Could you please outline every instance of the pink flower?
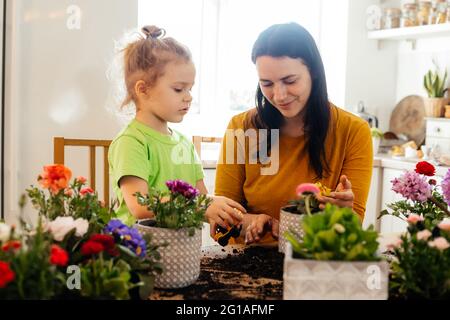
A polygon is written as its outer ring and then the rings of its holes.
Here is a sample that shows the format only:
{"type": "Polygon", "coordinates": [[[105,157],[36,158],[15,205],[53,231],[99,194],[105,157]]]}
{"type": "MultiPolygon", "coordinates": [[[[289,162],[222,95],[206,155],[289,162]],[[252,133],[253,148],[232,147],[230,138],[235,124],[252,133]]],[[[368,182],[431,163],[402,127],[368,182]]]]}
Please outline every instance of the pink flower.
{"type": "Polygon", "coordinates": [[[405,172],[402,176],[391,181],[393,184],[392,190],[408,199],[415,201],[425,202],[431,195],[431,187],[425,177],[413,171],[409,172],[405,172]]]}
{"type": "Polygon", "coordinates": [[[403,241],[401,238],[398,238],[392,241],[392,242],[387,244],[387,248],[389,251],[393,251],[395,248],[399,248],[402,245],[403,241]]]}
{"type": "Polygon", "coordinates": [[[448,205],[450,205],[450,169],[448,169],[445,175],[443,181],[442,179],[441,187],[443,191],[444,198],[448,205]]]}
{"type": "Polygon", "coordinates": [[[438,227],[442,230],[446,231],[450,231],[450,219],[446,218],[448,219],[444,219],[440,224],[439,222],[438,227]]]}
{"type": "Polygon", "coordinates": [[[80,195],[85,196],[87,194],[93,194],[94,192],[94,190],[92,188],[88,187],[84,188],[80,190],[80,195]]]}
{"type": "Polygon", "coordinates": [[[411,224],[415,224],[420,221],[424,221],[424,220],[423,216],[420,216],[416,214],[410,214],[407,219],[407,222],[411,224]]]}
{"type": "Polygon", "coordinates": [[[75,179],[83,185],[87,182],[87,179],[85,178],[86,177],[80,176],[75,179]]]}
{"type": "Polygon", "coordinates": [[[296,193],[299,197],[300,196],[305,193],[310,193],[315,194],[320,193],[320,189],[314,184],[310,183],[304,183],[299,185],[298,185],[296,189],[296,193]]]}
{"type": "Polygon", "coordinates": [[[430,231],[425,229],[426,230],[421,231],[417,233],[417,239],[420,240],[424,240],[424,241],[428,240],[428,238],[433,234],[430,231]]]}
{"type": "Polygon", "coordinates": [[[66,195],[70,197],[73,195],[73,190],[71,188],[67,188],[64,193],[66,195]]]}
{"type": "Polygon", "coordinates": [[[429,242],[428,245],[433,248],[435,248],[442,251],[448,249],[450,246],[450,245],[446,239],[442,237],[437,237],[439,238],[435,238],[434,241],[429,242]]]}

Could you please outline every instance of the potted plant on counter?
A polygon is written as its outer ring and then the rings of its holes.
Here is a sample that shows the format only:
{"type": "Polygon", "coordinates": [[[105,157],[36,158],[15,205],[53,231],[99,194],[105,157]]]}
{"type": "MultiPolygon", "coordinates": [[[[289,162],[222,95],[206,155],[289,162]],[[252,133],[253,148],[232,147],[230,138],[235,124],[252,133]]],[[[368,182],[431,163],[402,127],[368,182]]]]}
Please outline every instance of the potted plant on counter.
{"type": "Polygon", "coordinates": [[[155,219],[147,219],[139,221],[136,226],[142,232],[152,234],[152,244],[160,246],[161,260],[164,270],[162,274],[157,276],[155,280],[155,286],[159,288],[179,288],[188,286],[196,281],[200,273],[201,247],[201,231],[206,210],[211,201],[206,195],[200,195],[199,191],[189,184],[180,180],[166,181],[169,192],[150,189],[148,195],[136,194],[138,203],[146,207],[155,214],[155,219]]]}
{"type": "Polygon", "coordinates": [[[424,99],[425,108],[425,112],[427,117],[440,117],[444,115],[444,111],[447,104],[448,99],[445,98],[445,94],[448,89],[446,87],[447,73],[447,69],[443,77],[439,76],[439,71],[437,67],[435,62],[433,62],[436,67],[435,71],[430,70],[425,74],[424,79],[424,87],[427,91],[428,97],[424,99]]]}
{"type": "Polygon", "coordinates": [[[341,208],[327,203],[324,211],[311,216],[306,216],[301,222],[304,233],[303,238],[299,241],[289,230],[285,235],[288,241],[286,249],[284,265],[284,288],[283,295],[284,299],[314,300],[343,299],[388,299],[388,264],[377,256],[378,243],[377,239],[378,235],[371,226],[368,230],[363,230],[358,217],[350,208],[341,208]]]}
{"type": "Polygon", "coordinates": [[[289,205],[282,208],[280,212],[279,239],[279,252],[285,253],[286,242],[286,238],[284,237],[284,233],[289,230],[294,231],[293,235],[299,239],[302,237],[303,233],[300,222],[304,216],[313,214],[319,212],[319,203],[315,196],[318,194],[328,195],[332,191],[320,183],[313,184],[309,183],[305,183],[297,186],[296,191],[297,199],[289,201],[289,205]]]}
{"type": "Polygon", "coordinates": [[[379,152],[379,148],[381,141],[381,140],[383,137],[383,133],[380,129],[376,128],[371,128],[371,132],[373,149],[373,153],[374,157],[379,152]]]}

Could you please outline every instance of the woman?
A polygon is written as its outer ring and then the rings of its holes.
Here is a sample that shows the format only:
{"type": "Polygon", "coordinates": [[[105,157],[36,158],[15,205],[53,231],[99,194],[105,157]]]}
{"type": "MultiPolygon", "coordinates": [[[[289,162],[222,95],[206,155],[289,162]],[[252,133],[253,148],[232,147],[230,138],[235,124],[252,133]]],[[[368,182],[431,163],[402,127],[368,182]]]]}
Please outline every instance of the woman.
{"type": "MultiPolygon", "coordinates": [[[[222,146],[222,160],[217,167],[215,193],[219,195],[228,197],[242,204],[249,212],[242,217],[243,233],[246,243],[270,240],[268,236],[278,238],[278,223],[280,208],[287,204],[288,200],[295,198],[295,189],[298,184],[308,182],[320,182],[334,190],[329,197],[320,197],[321,204],[329,203],[351,208],[363,220],[372,171],[372,149],[369,125],[361,119],[329,103],[324,68],[319,51],[312,37],[307,30],[295,23],[272,25],[260,34],[253,47],[252,60],[256,67],[259,78],[256,96],[256,108],[235,116],[231,119],[222,146]],[[273,138],[260,138],[255,153],[251,141],[252,134],[248,134],[244,145],[238,137],[228,134],[239,131],[267,129],[273,138]],[[262,155],[266,145],[270,151],[272,161],[276,163],[276,173],[265,175],[260,172],[267,162],[262,155]],[[239,155],[232,157],[232,162],[228,156],[231,147],[233,153],[245,152],[245,161],[238,161],[239,155]],[[258,163],[252,162],[252,154],[256,153],[258,163]],[[227,140],[234,139],[234,144],[227,140]]],[[[215,230],[215,226],[230,218],[228,213],[223,212],[219,214],[206,216],[211,225],[211,234],[215,230]]]]}

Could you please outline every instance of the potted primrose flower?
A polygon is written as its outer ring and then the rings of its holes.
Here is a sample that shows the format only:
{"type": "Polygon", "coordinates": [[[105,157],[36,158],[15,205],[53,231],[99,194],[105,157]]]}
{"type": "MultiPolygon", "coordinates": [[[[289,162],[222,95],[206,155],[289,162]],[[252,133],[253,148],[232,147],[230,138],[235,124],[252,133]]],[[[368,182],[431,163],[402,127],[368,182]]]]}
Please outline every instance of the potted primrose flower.
{"type": "Polygon", "coordinates": [[[302,238],[303,233],[300,222],[305,215],[320,212],[319,203],[316,197],[316,194],[330,195],[331,190],[320,183],[314,184],[310,183],[299,184],[296,189],[297,199],[289,201],[289,205],[281,208],[280,215],[280,221],[279,232],[280,236],[279,241],[279,252],[285,253],[286,242],[286,238],[284,237],[284,233],[289,230],[293,230],[298,239],[302,238]]]}
{"type": "Polygon", "coordinates": [[[381,261],[377,254],[378,244],[377,239],[378,235],[371,225],[368,230],[363,230],[356,214],[349,208],[342,208],[327,203],[323,212],[304,217],[301,222],[304,234],[300,242],[293,232],[287,231],[284,236],[288,239],[284,263],[284,283],[283,298],[289,300],[293,299],[306,300],[348,300],[353,299],[378,300],[388,299],[388,265],[386,261],[381,261]]]}
{"type": "Polygon", "coordinates": [[[201,231],[206,210],[211,201],[206,195],[200,195],[199,191],[186,182],[180,180],[166,181],[168,193],[151,188],[148,195],[136,194],[138,203],[145,206],[155,214],[155,218],[142,220],[137,223],[137,228],[142,232],[152,234],[152,244],[160,246],[159,250],[161,257],[160,262],[163,266],[164,270],[162,274],[155,277],[155,288],[179,288],[188,286],[196,281],[200,273],[201,247],[201,231]]]}

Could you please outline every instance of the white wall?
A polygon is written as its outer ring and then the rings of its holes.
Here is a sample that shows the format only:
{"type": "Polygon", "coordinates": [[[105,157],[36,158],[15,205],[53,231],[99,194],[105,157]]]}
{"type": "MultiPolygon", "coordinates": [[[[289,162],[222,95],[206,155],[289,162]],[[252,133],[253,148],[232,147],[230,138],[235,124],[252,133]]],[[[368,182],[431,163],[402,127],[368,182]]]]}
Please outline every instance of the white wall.
{"type": "MultiPolygon", "coordinates": [[[[113,54],[114,40],[118,40],[125,31],[137,27],[137,0],[10,0],[7,53],[8,59],[7,80],[6,177],[6,219],[10,221],[16,217],[18,197],[31,184],[36,184],[36,177],[42,170],[43,165],[53,163],[53,137],[105,139],[112,139],[120,129],[117,119],[105,109],[111,84],[106,80],[106,70],[113,54]],[[67,22],[74,17],[72,12],[67,13],[67,8],[71,5],[77,5],[81,11],[81,22],[80,29],[70,30],[67,26],[67,22]]],[[[66,164],[71,167],[75,176],[88,174],[88,163],[87,152],[79,153],[68,150],[66,164]]],[[[96,156],[100,163],[102,153],[96,156]]]]}
{"type": "Polygon", "coordinates": [[[395,43],[386,43],[379,49],[377,40],[367,40],[367,22],[368,16],[366,12],[371,5],[379,5],[379,1],[375,0],[350,0],[349,7],[348,22],[347,65],[346,71],[345,104],[352,112],[360,100],[365,102],[366,111],[377,116],[379,120],[379,127],[385,132],[388,128],[389,120],[391,111],[395,105],[396,87],[397,83],[396,78],[396,71],[397,55],[395,43]]]}

